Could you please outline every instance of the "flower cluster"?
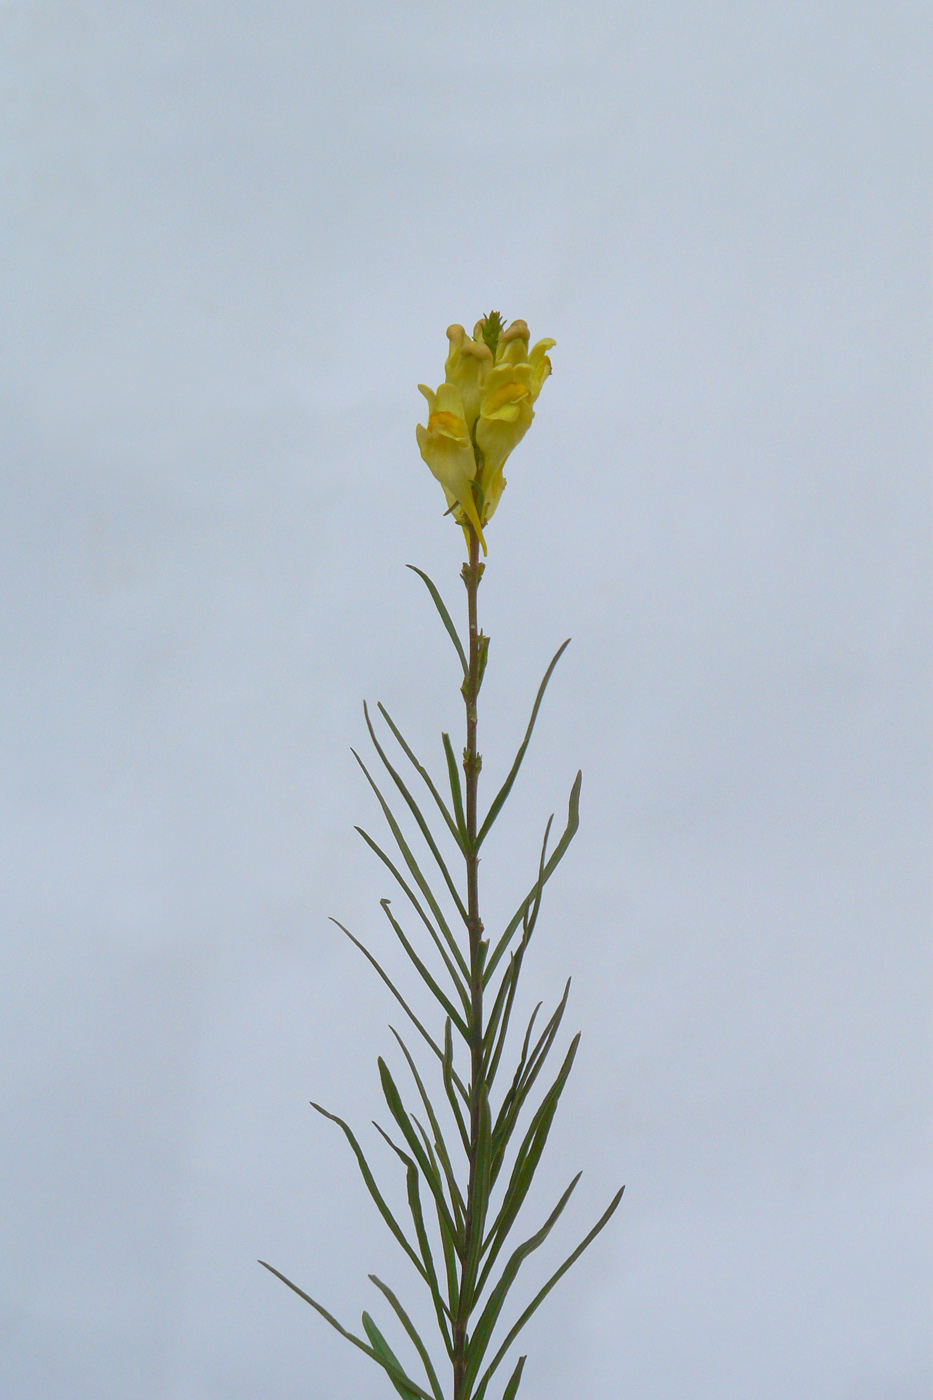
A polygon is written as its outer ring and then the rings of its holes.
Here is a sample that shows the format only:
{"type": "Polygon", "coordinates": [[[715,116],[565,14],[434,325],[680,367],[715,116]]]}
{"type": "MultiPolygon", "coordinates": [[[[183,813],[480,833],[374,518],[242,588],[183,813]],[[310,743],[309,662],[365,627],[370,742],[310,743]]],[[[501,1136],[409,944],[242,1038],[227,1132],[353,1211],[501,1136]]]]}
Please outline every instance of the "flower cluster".
{"type": "Polygon", "coordinates": [[[527,323],[519,319],[506,326],[497,312],[492,312],[475,325],[472,339],[459,324],[447,329],[450,350],[445,364],[445,379],[436,392],[424,385],[418,386],[429,404],[428,426],[417,425],[416,433],[421,455],[444,489],[450,512],[466,532],[472,526],[486,551],[482,528],[494,513],[506,482],[503,473],[504,462],[526,432],[534,416],[534,404],[552,367],[546,353],[556,342],[544,338],[530,349],[527,323]]]}

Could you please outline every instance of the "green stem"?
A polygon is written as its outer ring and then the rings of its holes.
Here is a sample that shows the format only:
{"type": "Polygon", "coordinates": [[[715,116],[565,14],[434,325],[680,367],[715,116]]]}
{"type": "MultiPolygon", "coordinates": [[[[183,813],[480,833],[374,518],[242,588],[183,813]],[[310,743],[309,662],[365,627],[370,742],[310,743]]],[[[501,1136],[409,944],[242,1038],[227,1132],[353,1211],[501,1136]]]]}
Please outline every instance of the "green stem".
{"type": "Polygon", "coordinates": [[[471,526],[469,533],[469,561],[461,571],[468,597],[469,652],[468,671],[463,688],[466,713],[466,745],[463,758],[465,781],[466,833],[467,928],[469,943],[470,990],[469,1041],[471,1055],[469,1176],[464,1223],[464,1239],[458,1309],[453,1331],[454,1400],[461,1400],[466,1362],[467,1326],[473,1307],[478,1255],[476,1234],[482,1235],[486,1203],[481,1199],[483,1187],[477,1172],[483,1096],[483,979],[485,946],[482,939],[483,927],[479,909],[477,831],[478,827],[477,806],[478,780],[483,760],[477,751],[477,699],[481,678],[481,645],[477,622],[477,594],[484,567],[479,561],[479,539],[471,526]]]}

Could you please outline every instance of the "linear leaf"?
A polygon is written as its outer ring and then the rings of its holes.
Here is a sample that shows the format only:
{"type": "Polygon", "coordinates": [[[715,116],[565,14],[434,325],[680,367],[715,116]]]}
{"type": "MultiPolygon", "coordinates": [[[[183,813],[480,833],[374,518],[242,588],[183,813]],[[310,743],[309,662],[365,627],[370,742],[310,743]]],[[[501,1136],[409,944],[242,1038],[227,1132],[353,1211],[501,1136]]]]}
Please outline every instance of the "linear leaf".
{"type": "Polygon", "coordinates": [[[527,1194],[545,1146],[563,1088],[570,1071],[579,1042],[579,1034],[571,1044],[557,1077],[550,1088],[534,1116],[517,1154],[500,1209],[485,1246],[488,1251],[480,1286],[488,1275],[527,1194]]]}
{"type": "Polygon", "coordinates": [[[424,1344],[406,1312],[391,1289],[374,1274],[370,1274],[369,1278],[380,1290],[390,1303],[421,1358],[423,1365],[436,1400],[444,1400],[437,1376],[430,1357],[424,1344]]]}
{"type": "Polygon", "coordinates": [[[480,1092],[479,1116],[474,1173],[473,1217],[471,1223],[471,1236],[462,1274],[461,1294],[467,1301],[467,1313],[471,1312],[479,1291],[475,1285],[483,1248],[483,1240],[490,1193],[490,1160],[491,1118],[486,1087],[483,1083],[480,1092]]]}
{"type": "Polygon", "coordinates": [[[412,565],[406,566],[417,574],[425,583],[447,631],[455,647],[460,660],[465,678],[469,676],[469,667],[466,656],[455,627],[445,606],[438,590],[431,579],[420,569],[412,565]]]}
{"type": "MultiPolygon", "coordinates": [[[[354,829],[387,867],[421,919],[449,969],[450,963],[439,936],[415,894],[389,856],[363,828],[358,826],[354,829]]],[[[463,976],[469,980],[469,968],[456,942],[445,925],[443,931],[448,946],[463,976]]]]}
{"type": "Polygon", "coordinates": [[[582,772],[578,771],[572,787],[569,800],[567,825],[557,845],[545,865],[543,872],[514,915],[496,945],[484,969],[484,987],[488,981],[518,926],[534,903],[539,891],[547,882],[565,853],[579,826],[579,798],[582,781],[582,772]]]}
{"type": "Polygon", "coordinates": [[[410,1008],[402,996],[378,962],[362,942],[358,939],[336,919],[330,916],[330,920],[344,933],[372,964],[405,1011],[414,1025],[439,1059],[443,1060],[443,1053],[421,1022],[410,1008]]]}
{"type": "Polygon", "coordinates": [[[425,783],[434,799],[459,847],[463,849],[463,833],[437,789],[428,771],[419,761],[383,705],[377,702],[377,707],[403,751],[425,783]]]}
{"type": "Polygon", "coordinates": [[[415,1397],[424,1397],[424,1400],[432,1400],[430,1396],[423,1390],[407,1375],[371,1316],[365,1310],[362,1315],[363,1327],[373,1347],[376,1357],[389,1376],[397,1392],[408,1400],[415,1400],[415,1397]]]}
{"type": "Polygon", "coordinates": [[[414,1397],[418,1400],[433,1400],[430,1395],[408,1379],[399,1366],[388,1364],[373,1346],[368,1345],[346,1329],[324,1308],[283,1274],[265,1261],[258,1260],[261,1265],[278,1278],[329,1322],[336,1331],[386,1370],[398,1390],[401,1382],[408,1386],[408,1391],[399,1391],[414,1397]]]}
{"type": "MultiPolygon", "coordinates": [[[[503,1400],[513,1400],[517,1393],[524,1365],[528,1357],[521,1355],[503,1394],[503,1400]]],[[[475,1392],[473,1400],[485,1400],[486,1391],[488,1386],[488,1378],[475,1392]]]]}
{"type": "Polygon", "coordinates": [[[528,746],[541,702],[549,680],[557,663],[570,641],[569,637],[560,647],[549,665],[539,688],[525,735],[508,776],[493,801],[476,839],[476,848],[479,849],[508,796],[516,778],[528,746]]]}
{"type": "MultiPolygon", "coordinates": [[[[413,946],[391,912],[389,907],[391,900],[383,898],[380,903],[399,940],[424,981],[465,1039],[468,1033],[465,1023],[416,952],[413,946]]],[[[469,1005],[468,993],[455,977],[457,987],[465,1004],[465,1011],[469,1014],[469,1005]]]]}
{"type": "Polygon", "coordinates": [[[484,1051],[483,1074],[490,1087],[494,1081],[505,1042],[525,951],[533,933],[540,907],[548,839],[553,819],[552,815],[546,824],[539,861],[537,892],[531,911],[523,916],[523,933],[518,949],[511,955],[509,965],[502,979],[484,1036],[484,1051]],[[501,1028],[498,1026],[501,1014],[501,1028]]]}
{"type": "Polygon", "coordinates": [[[391,1030],[403,1052],[417,1086],[434,1134],[434,1143],[440,1163],[444,1171],[452,1204],[460,1217],[462,1217],[464,1205],[453,1171],[446,1143],[438,1120],[412,1056],[398,1032],[390,1026],[391,1030]]]}
{"type": "Polygon", "coordinates": [[[344,1132],[356,1157],[362,1176],[371,1196],[393,1235],[411,1260],[422,1277],[427,1278],[424,1268],[418,1257],[382,1196],[364,1155],[352,1131],[346,1122],[316,1103],[310,1105],[324,1117],[337,1124],[344,1132]]]}
{"type": "Polygon", "coordinates": [[[448,734],[442,732],[442,741],[447,762],[448,773],[455,818],[461,834],[464,850],[468,842],[468,836],[464,811],[462,790],[457,766],[448,734]]]}
{"type": "Polygon", "coordinates": [[[441,1295],[432,1251],[424,1222],[420,1196],[418,1169],[413,1161],[408,1162],[406,1172],[406,1184],[409,1207],[413,1220],[430,1291],[435,1308],[439,1328],[449,1356],[453,1356],[453,1346],[447,1323],[450,1318],[450,1312],[441,1295]]]}
{"type": "Polygon", "coordinates": [[[439,1173],[426,1154],[409,1116],[402,1103],[400,1095],[385,1061],[381,1057],[377,1060],[384,1095],[390,1111],[415,1157],[425,1180],[445,1221],[446,1228],[456,1245],[460,1236],[448,1210],[439,1173]]]}
{"type": "Polygon", "coordinates": [[[543,1243],[563,1211],[582,1173],[578,1173],[566,1189],[543,1225],[530,1237],[517,1247],[510,1257],[497,1284],[490,1295],[472,1335],[470,1345],[471,1357],[465,1369],[465,1389],[475,1377],[508,1294],[524,1260],[543,1243]]]}
{"type": "Polygon", "coordinates": [[[445,1090],[467,1157],[471,1152],[469,1136],[459,1103],[453,1087],[461,1082],[453,1069],[453,1049],[451,1023],[448,1017],[445,1027],[444,1053],[442,1063],[442,1077],[445,1090]]]}
{"type": "Polygon", "coordinates": [[[526,1356],[519,1356],[518,1362],[515,1368],[503,1394],[503,1400],[515,1400],[519,1386],[526,1356]]]}
{"type": "Polygon", "coordinates": [[[376,736],[369,714],[367,706],[364,701],[364,715],[371,739],[381,760],[404,798],[443,876],[449,891],[465,924],[468,922],[468,915],[452,877],[434,839],[432,832],[417,803],[399,774],[389,761],[376,736]]]}
{"type": "Polygon", "coordinates": [[[353,754],[376,795],[393,836],[415,881],[422,893],[439,927],[451,946],[457,946],[453,936],[428,882],[422,872],[389,806],[359,755],[351,748],[353,754]]]}
{"type": "Polygon", "coordinates": [[[544,1063],[555,1038],[566,1007],[571,979],[568,979],[561,1002],[546,1025],[529,1057],[528,1044],[532,1022],[526,1035],[521,1058],[512,1083],[501,1105],[494,1130],[493,1180],[496,1179],[509,1140],[522,1107],[544,1063]]]}
{"type": "Polygon", "coordinates": [[[624,1186],[617,1193],[607,1209],[593,1228],[538,1293],[510,1330],[484,1375],[481,1387],[486,1384],[518,1334],[553,1287],[604,1227],[615,1211],[622,1197],[624,1186]]]}

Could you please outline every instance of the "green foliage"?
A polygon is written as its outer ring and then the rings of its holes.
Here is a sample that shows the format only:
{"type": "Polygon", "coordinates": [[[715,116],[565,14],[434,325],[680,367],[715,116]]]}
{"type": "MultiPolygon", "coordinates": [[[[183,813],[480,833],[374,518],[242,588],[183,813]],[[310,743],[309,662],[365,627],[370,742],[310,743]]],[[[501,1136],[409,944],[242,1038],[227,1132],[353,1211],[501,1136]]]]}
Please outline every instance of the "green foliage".
{"type": "MultiPolygon", "coordinates": [[[[573,781],[564,830],[549,854],[552,817],[546,824],[536,877],[507,925],[490,941],[479,915],[479,851],[508,798],[525,757],[547,685],[567,642],[556,652],[537,691],[527,728],[508,774],[481,821],[476,807],[481,760],[476,748],[476,703],[489,645],[476,625],[476,594],[482,573],[474,536],[463,575],[470,607],[469,641],[465,647],[435,584],[418,569],[461,662],[468,729],[462,780],[448,733],[441,737],[450,796],[449,804],[382,704],[377,709],[396,743],[437,808],[465,872],[460,885],[410,785],[388,754],[364,705],[365,720],[377,757],[408,810],[456,915],[451,920],[381,789],[358,754],[353,753],[376,796],[398,854],[390,855],[363,829],[356,829],[390,874],[431,941],[409,934],[385,897],[380,903],[402,950],[443,1015],[443,1035],[432,1034],[379,961],[354,934],[333,920],[377,971],[439,1063],[440,1112],[410,1049],[393,1028],[419,1105],[412,1111],[385,1059],[378,1062],[381,1087],[395,1137],[380,1124],[374,1125],[403,1169],[410,1227],[406,1230],[387,1203],[355,1135],[343,1120],[315,1103],[316,1110],[341,1128],[357,1161],[365,1185],[381,1217],[429,1293],[447,1364],[452,1367],[452,1390],[444,1390],[430,1350],[392,1288],[370,1274],[421,1364],[428,1389],[413,1379],[367,1311],[362,1314],[363,1339],[348,1331],[323,1307],[270,1265],[265,1265],[345,1337],[379,1365],[398,1394],[412,1400],[488,1400],[489,1383],[524,1326],[553,1287],[609,1220],[622,1196],[620,1189],[602,1216],[500,1338],[503,1314],[524,1261],[547,1241],[580,1179],[576,1175],[542,1224],[518,1244],[509,1245],[545,1149],[580,1039],[574,1035],[549,1086],[534,1104],[532,1094],[560,1030],[569,995],[569,979],[555,1009],[535,1035],[540,1002],[528,1020],[510,1082],[500,1091],[497,1078],[507,1052],[522,966],[538,920],[543,891],[578,830],[581,774],[573,781]],[[441,966],[429,967],[432,946],[441,966]]],[[[501,1398],[515,1400],[526,1359],[518,1357],[501,1398]]]]}

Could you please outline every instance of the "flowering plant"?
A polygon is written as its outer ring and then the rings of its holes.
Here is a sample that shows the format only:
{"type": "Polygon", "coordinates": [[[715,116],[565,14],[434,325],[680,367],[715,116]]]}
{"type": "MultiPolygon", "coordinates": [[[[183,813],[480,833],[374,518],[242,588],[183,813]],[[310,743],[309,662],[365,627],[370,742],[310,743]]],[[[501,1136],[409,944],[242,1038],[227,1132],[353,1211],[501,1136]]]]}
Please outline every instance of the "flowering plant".
{"type": "MultiPolygon", "coordinates": [[[[396,1136],[375,1125],[403,1168],[411,1225],[405,1227],[386,1201],[353,1130],[343,1119],[316,1104],[315,1109],[342,1129],[379,1213],[429,1293],[452,1383],[443,1386],[434,1358],[393,1289],[373,1274],[371,1280],[387,1301],[424,1372],[424,1382],[414,1379],[368,1311],[362,1314],[363,1338],[347,1330],[322,1305],[271,1266],[265,1265],[351,1342],[382,1367],[397,1393],[409,1400],[486,1400],[492,1378],[535,1309],[612,1216],[622,1196],[620,1188],[601,1217],[507,1327],[501,1317],[524,1260],[542,1245],[561,1215],[580,1177],[573,1178],[543,1223],[518,1244],[506,1249],[541,1158],[580,1038],[574,1035],[554,1079],[533,1108],[532,1091],[558,1035],[569,995],[569,979],[555,1010],[535,1034],[540,1002],[530,1015],[512,1075],[500,1082],[522,967],[539,915],[543,891],[577,831],[581,774],[573,782],[564,832],[550,849],[552,818],[546,824],[536,875],[506,926],[490,939],[480,913],[479,855],[520,771],[548,681],[568,642],[559,647],[538,689],[527,728],[510,770],[482,818],[479,807],[478,699],[488,656],[488,639],[478,627],[477,598],[486,547],[483,532],[503,493],[505,461],[531,425],[536,400],[551,368],[547,352],[556,342],[542,339],[532,349],[524,321],[507,326],[492,312],[467,336],[462,326],[451,325],[444,381],[436,391],[420,385],[429,405],[428,425],[416,428],[421,454],[444,490],[450,512],[466,536],[468,558],[461,571],[467,594],[467,640],[464,644],[436,585],[418,568],[460,661],[465,712],[465,745],[459,766],[448,733],[442,735],[449,795],[444,795],[380,703],[379,714],[441,815],[443,835],[462,868],[459,882],[418,801],[381,742],[365,705],[366,722],[377,756],[408,809],[445,890],[443,895],[432,885],[378,783],[355,754],[377,798],[398,853],[390,854],[361,828],[359,833],[395,879],[434,948],[408,934],[384,898],[380,905],[411,964],[442,1010],[442,1030],[425,1027],[389,974],[356,936],[338,924],[383,979],[432,1055],[440,1086],[432,1097],[409,1046],[393,1029],[424,1116],[408,1108],[388,1063],[378,1059],[381,1087],[396,1136]]],[[[515,1400],[526,1357],[518,1356],[501,1400],[515,1400]]]]}

